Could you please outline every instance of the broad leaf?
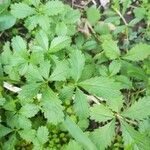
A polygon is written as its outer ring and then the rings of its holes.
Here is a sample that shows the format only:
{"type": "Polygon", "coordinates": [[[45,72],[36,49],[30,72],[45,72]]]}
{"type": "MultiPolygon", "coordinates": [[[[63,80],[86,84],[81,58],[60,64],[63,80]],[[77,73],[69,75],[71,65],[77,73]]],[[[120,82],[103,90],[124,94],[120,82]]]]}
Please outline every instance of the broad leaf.
{"type": "Polygon", "coordinates": [[[0,138],[1,138],[5,136],[11,132],[12,132],[12,129],[11,129],[0,124],[0,138]]]}
{"type": "Polygon", "coordinates": [[[137,150],[149,150],[150,144],[150,143],[149,139],[142,134],[141,134],[135,130],[134,129],[134,128],[126,123],[127,122],[121,121],[121,126],[122,134],[124,142],[125,147],[126,145],[130,145],[133,144],[134,149],[137,150]]]}
{"type": "MultiPolygon", "coordinates": [[[[93,77],[95,78],[88,79],[84,81],[79,83],[78,85],[80,86],[90,93],[100,97],[104,99],[107,99],[105,100],[109,102],[107,103],[113,104],[115,100],[116,101],[119,100],[119,105],[121,105],[122,101],[121,102],[122,97],[120,91],[119,92],[120,88],[120,84],[116,82],[114,82],[114,80],[104,77],[93,77]]],[[[114,105],[113,107],[115,107],[114,105]]]]}
{"type": "Polygon", "coordinates": [[[21,91],[19,93],[18,97],[23,100],[31,99],[35,97],[37,95],[40,88],[40,84],[36,83],[30,83],[32,84],[27,84],[23,86],[21,91]]]}
{"type": "Polygon", "coordinates": [[[36,131],[33,129],[27,129],[19,131],[19,135],[20,135],[22,139],[26,140],[27,142],[31,142],[35,139],[36,131]]]}
{"type": "Polygon", "coordinates": [[[77,89],[75,95],[74,104],[74,108],[76,113],[81,119],[86,118],[89,116],[89,105],[87,97],[80,89],[77,89]]]}
{"type": "Polygon", "coordinates": [[[80,144],[77,142],[73,140],[71,140],[65,148],[65,150],[83,150],[80,144]]]}
{"type": "Polygon", "coordinates": [[[128,117],[134,119],[140,120],[145,118],[149,118],[147,117],[150,116],[150,108],[149,110],[150,106],[150,97],[145,97],[141,99],[138,99],[140,100],[134,102],[131,106],[131,107],[128,108],[122,112],[122,115],[126,117],[128,117]]]}
{"type": "Polygon", "coordinates": [[[0,17],[0,31],[2,31],[8,29],[14,25],[16,21],[16,18],[10,14],[8,13],[4,13],[6,14],[1,14],[0,17]]]}
{"type": "Polygon", "coordinates": [[[54,70],[50,76],[49,79],[51,81],[65,81],[69,71],[68,65],[66,61],[59,61],[61,62],[57,62],[56,65],[55,69],[54,70]]]}
{"type": "Polygon", "coordinates": [[[92,132],[91,133],[90,138],[91,136],[91,139],[96,145],[100,150],[104,150],[109,146],[110,146],[112,141],[114,140],[115,134],[115,122],[113,119],[112,121],[104,126],[103,126],[98,129],[96,129],[92,132]]]}
{"type": "Polygon", "coordinates": [[[71,71],[71,75],[73,79],[77,82],[81,76],[82,72],[84,68],[85,62],[85,58],[83,54],[82,55],[81,51],[77,50],[75,50],[71,53],[70,58],[71,71]]]}
{"type": "Polygon", "coordinates": [[[39,109],[37,105],[31,103],[27,103],[29,104],[26,104],[23,106],[21,108],[19,112],[20,112],[20,114],[28,118],[30,118],[34,116],[38,113],[39,109]]]}
{"type": "Polygon", "coordinates": [[[55,37],[51,42],[49,52],[52,53],[56,52],[65,48],[69,46],[71,42],[71,39],[69,37],[65,36],[57,36],[59,37],[55,37]]]}
{"type": "Polygon", "coordinates": [[[37,137],[40,143],[43,144],[47,142],[48,140],[48,135],[49,133],[47,127],[43,126],[42,126],[38,128],[37,133],[37,137]]]}
{"type": "Polygon", "coordinates": [[[46,33],[42,30],[40,30],[37,34],[36,36],[36,40],[39,45],[46,51],[48,50],[49,44],[48,37],[46,33]]]}
{"type": "Polygon", "coordinates": [[[138,61],[143,60],[149,56],[150,54],[150,45],[141,43],[137,44],[132,48],[128,51],[128,53],[122,58],[127,59],[133,61],[138,61]]]}
{"type": "Polygon", "coordinates": [[[99,9],[94,6],[91,7],[86,10],[86,12],[88,21],[92,24],[90,25],[95,25],[100,19],[100,15],[101,17],[100,12],[101,11],[97,10],[99,9]]]}
{"type": "Polygon", "coordinates": [[[120,55],[120,51],[117,45],[117,42],[112,40],[112,39],[109,38],[107,39],[108,38],[104,39],[103,44],[102,42],[102,47],[107,57],[113,60],[114,59],[118,58],[120,55]]]}
{"type": "Polygon", "coordinates": [[[11,11],[12,15],[16,17],[17,18],[22,19],[35,13],[35,12],[34,8],[31,7],[24,3],[14,3],[16,4],[12,4],[11,7],[11,11]]]}
{"type": "Polygon", "coordinates": [[[62,13],[64,10],[64,5],[61,1],[57,1],[51,0],[53,1],[48,1],[44,7],[44,10],[45,14],[50,15],[48,16],[52,16],[62,13]]]}
{"type": "Polygon", "coordinates": [[[112,111],[106,106],[105,106],[102,104],[99,105],[95,104],[94,106],[90,108],[90,118],[93,120],[100,122],[104,122],[108,120],[110,120],[114,118],[114,115],[112,111]]]}
{"type": "Polygon", "coordinates": [[[61,106],[61,102],[56,95],[51,89],[47,88],[46,88],[44,92],[41,94],[43,95],[41,103],[43,113],[44,113],[45,118],[47,118],[48,122],[52,123],[53,124],[57,124],[63,121],[64,117],[63,111],[63,107],[61,106]]]}

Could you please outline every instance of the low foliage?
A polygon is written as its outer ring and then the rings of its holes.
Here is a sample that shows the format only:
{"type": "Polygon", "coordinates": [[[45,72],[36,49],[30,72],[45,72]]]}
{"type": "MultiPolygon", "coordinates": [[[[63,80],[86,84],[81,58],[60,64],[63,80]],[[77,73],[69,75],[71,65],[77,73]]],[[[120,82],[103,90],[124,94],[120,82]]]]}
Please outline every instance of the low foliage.
{"type": "Polygon", "coordinates": [[[94,5],[87,6],[83,9],[74,9],[61,1],[50,0],[44,1],[36,0],[10,1],[8,0],[0,5],[0,27],[2,42],[1,47],[2,47],[0,59],[0,148],[6,150],[20,149],[47,150],[99,150],[112,149],[139,150],[149,150],[150,144],[150,58],[150,5],[148,0],[135,1],[129,0],[122,1],[118,0],[109,3],[104,7],[97,7],[94,5]]]}

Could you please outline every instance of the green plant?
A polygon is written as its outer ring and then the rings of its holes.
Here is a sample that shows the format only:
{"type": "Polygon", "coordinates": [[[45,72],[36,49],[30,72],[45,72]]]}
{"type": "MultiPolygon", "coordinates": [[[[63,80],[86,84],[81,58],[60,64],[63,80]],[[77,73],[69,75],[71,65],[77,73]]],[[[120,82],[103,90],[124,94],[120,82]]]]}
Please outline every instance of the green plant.
{"type": "MultiPolygon", "coordinates": [[[[135,4],[132,0],[122,1],[116,1],[109,3],[107,9],[100,9],[95,6],[86,7],[83,11],[74,9],[60,1],[25,0],[21,2],[11,2],[10,9],[11,15],[17,19],[16,24],[21,21],[23,34],[19,32],[15,26],[9,32],[17,31],[18,35],[13,36],[10,41],[4,42],[3,49],[0,58],[0,144],[2,149],[14,149],[53,150],[57,149],[68,150],[79,150],[86,149],[91,150],[118,149],[122,148],[126,150],[148,150],[150,146],[150,81],[149,83],[150,68],[149,64],[150,60],[149,21],[149,2],[145,0],[135,4]],[[128,11],[133,18],[130,20],[125,19],[128,11]]],[[[14,33],[7,33],[12,36],[14,33]]]]}

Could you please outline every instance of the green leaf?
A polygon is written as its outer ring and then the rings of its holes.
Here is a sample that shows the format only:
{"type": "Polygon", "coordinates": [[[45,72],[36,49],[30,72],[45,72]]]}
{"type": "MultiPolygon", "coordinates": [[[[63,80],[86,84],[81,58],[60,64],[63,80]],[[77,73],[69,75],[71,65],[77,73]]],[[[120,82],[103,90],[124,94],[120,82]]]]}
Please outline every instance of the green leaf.
{"type": "Polygon", "coordinates": [[[25,76],[28,82],[40,82],[44,81],[39,69],[39,68],[30,64],[28,67],[28,68],[27,72],[25,76]]]}
{"type": "Polygon", "coordinates": [[[109,66],[110,77],[111,76],[113,76],[117,74],[117,72],[118,74],[121,68],[121,62],[117,60],[115,60],[111,62],[109,66]]]}
{"type": "Polygon", "coordinates": [[[107,100],[112,99],[118,99],[119,96],[120,98],[120,84],[115,82],[111,79],[106,77],[93,77],[95,78],[88,79],[79,83],[78,85],[80,86],[90,93],[103,98],[107,100]]]}
{"type": "Polygon", "coordinates": [[[7,141],[3,144],[2,149],[5,150],[15,150],[15,146],[17,142],[16,134],[12,134],[7,141]]]}
{"type": "Polygon", "coordinates": [[[59,37],[59,35],[62,36],[67,34],[67,27],[65,23],[64,22],[59,22],[56,26],[56,30],[55,28],[56,31],[56,33],[59,37]]]}
{"type": "Polygon", "coordinates": [[[73,96],[74,92],[74,86],[70,85],[66,86],[64,86],[59,92],[59,96],[61,100],[71,100],[73,96]]]}
{"type": "Polygon", "coordinates": [[[10,28],[15,24],[16,20],[15,16],[14,18],[10,13],[3,13],[5,14],[1,14],[0,17],[0,31],[2,31],[10,28]]]}
{"type": "Polygon", "coordinates": [[[64,36],[57,36],[59,37],[55,37],[51,42],[49,51],[50,53],[54,53],[67,47],[70,45],[71,41],[70,37],[64,36]]]}
{"type": "Polygon", "coordinates": [[[134,129],[133,127],[129,125],[125,122],[122,119],[121,123],[122,137],[123,135],[124,144],[125,146],[130,145],[134,144],[132,145],[134,146],[133,149],[140,150],[149,150],[150,144],[149,138],[145,137],[144,135],[140,133],[135,130],[134,129]]]}
{"type": "Polygon", "coordinates": [[[47,142],[48,141],[48,137],[49,133],[47,127],[43,126],[42,126],[38,128],[37,133],[37,137],[40,143],[43,144],[47,142]]]}
{"type": "Polygon", "coordinates": [[[67,116],[63,123],[66,128],[73,137],[76,140],[80,143],[88,150],[97,150],[97,149],[90,139],[86,136],[80,128],[67,116]]]}
{"type": "Polygon", "coordinates": [[[113,39],[109,38],[106,37],[103,42],[102,45],[102,47],[107,57],[113,60],[114,59],[118,58],[120,55],[120,51],[117,45],[117,42],[112,40],[113,39]]]}
{"type": "Polygon", "coordinates": [[[134,102],[131,106],[131,107],[128,108],[122,112],[122,115],[126,117],[128,117],[134,119],[140,120],[145,118],[149,118],[147,117],[150,116],[150,108],[149,110],[150,106],[150,97],[145,97],[141,99],[138,99],[140,100],[134,102]]]}
{"type": "Polygon", "coordinates": [[[34,98],[32,97],[35,97],[38,93],[40,88],[40,84],[36,83],[30,83],[32,84],[27,84],[23,86],[21,91],[19,93],[18,97],[23,100],[32,99],[34,98]]]}
{"type": "Polygon", "coordinates": [[[100,16],[100,11],[94,6],[91,7],[86,10],[87,18],[88,20],[91,24],[92,25],[96,24],[100,19],[101,15],[100,16]]]}
{"type": "Polygon", "coordinates": [[[32,16],[28,17],[25,21],[25,27],[29,30],[31,31],[32,30],[35,28],[36,28],[37,24],[38,26],[39,16],[37,15],[32,16]]]}
{"type": "Polygon", "coordinates": [[[54,70],[50,76],[49,79],[51,81],[65,81],[68,74],[68,69],[69,71],[68,65],[66,61],[59,61],[61,62],[57,62],[56,65],[55,69],[54,70]]]}
{"type": "Polygon", "coordinates": [[[50,61],[44,61],[40,63],[39,71],[42,77],[45,77],[43,78],[47,79],[49,78],[50,68],[51,66],[50,61]]]}
{"type": "Polygon", "coordinates": [[[2,51],[0,59],[2,64],[9,64],[12,54],[12,52],[10,48],[10,42],[6,42],[3,47],[3,53],[2,51]]]}
{"type": "Polygon", "coordinates": [[[26,17],[31,15],[35,13],[35,12],[34,8],[31,7],[24,3],[14,3],[16,4],[12,4],[11,7],[11,14],[17,18],[21,19],[26,18],[26,17]]]}
{"type": "Polygon", "coordinates": [[[77,115],[78,116],[82,119],[87,118],[89,115],[89,105],[87,97],[80,89],[77,89],[75,94],[74,105],[73,104],[76,113],[77,115]]]}
{"type": "Polygon", "coordinates": [[[112,121],[104,126],[103,126],[98,129],[96,129],[92,132],[91,133],[90,137],[93,142],[93,144],[94,142],[99,149],[100,147],[100,150],[104,150],[109,146],[110,146],[112,141],[114,140],[115,134],[115,122],[113,119],[112,121]]]}
{"type": "Polygon", "coordinates": [[[71,53],[70,58],[71,71],[71,75],[73,79],[77,82],[81,76],[82,72],[84,68],[85,62],[85,58],[83,54],[82,55],[81,51],[77,50],[75,50],[71,53]]]}
{"type": "Polygon", "coordinates": [[[12,129],[11,129],[0,124],[0,138],[1,138],[5,136],[11,132],[12,132],[12,129]]]}
{"type": "Polygon", "coordinates": [[[19,36],[15,36],[17,37],[13,37],[12,42],[12,46],[14,51],[19,51],[17,52],[22,51],[23,51],[27,49],[27,45],[25,41],[24,39],[23,41],[23,38],[19,36]]]}
{"type": "Polygon", "coordinates": [[[132,48],[128,51],[128,53],[122,58],[127,59],[133,61],[139,61],[143,60],[149,56],[150,54],[150,45],[142,43],[138,43],[140,44],[137,44],[132,48]]]}
{"type": "Polygon", "coordinates": [[[42,30],[40,30],[37,34],[35,38],[36,38],[37,43],[46,51],[47,51],[49,46],[49,42],[47,34],[42,30]]]}
{"type": "Polygon", "coordinates": [[[44,13],[50,16],[58,15],[59,14],[63,12],[64,10],[64,5],[61,1],[57,1],[51,0],[53,1],[48,1],[44,7],[44,13]]]}
{"type": "Polygon", "coordinates": [[[0,106],[3,106],[6,101],[6,99],[4,98],[0,98],[0,106]]]}
{"type": "Polygon", "coordinates": [[[26,140],[27,142],[31,142],[35,139],[36,131],[33,129],[25,129],[20,131],[19,130],[19,135],[20,135],[22,139],[26,140]]]}
{"type": "Polygon", "coordinates": [[[25,129],[30,129],[32,125],[31,121],[26,117],[22,115],[16,115],[16,120],[18,120],[17,123],[19,124],[15,127],[25,129]]]}
{"type": "Polygon", "coordinates": [[[34,116],[38,113],[39,109],[37,105],[30,103],[23,105],[20,110],[19,113],[24,116],[28,118],[30,118],[34,116]]]}
{"type": "Polygon", "coordinates": [[[68,144],[65,148],[65,150],[83,150],[81,146],[80,147],[79,143],[75,142],[77,141],[72,140],[71,141],[70,140],[68,144]]]}
{"type": "Polygon", "coordinates": [[[71,8],[69,8],[65,15],[65,17],[63,18],[65,22],[65,23],[70,24],[76,23],[76,22],[80,20],[80,16],[81,16],[80,12],[77,8],[76,10],[71,8]]]}
{"type": "Polygon", "coordinates": [[[106,121],[114,118],[114,114],[113,113],[108,107],[103,105],[104,104],[97,105],[99,104],[94,104],[93,107],[90,108],[90,118],[93,120],[100,122],[105,122],[106,121]]]}
{"type": "Polygon", "coordinates": [[[57,124],[63,121],[64,117],[63,111],[63,107],[61,105],[61,100],[59,100],[55,93],[50,89],[48,88],[46,88],[44,92],[41,94],[43,95],[41,103],[42,107],[42,110],[44,114],[45,118],[47,118],[48,122],[53,124],[57,124]]]}

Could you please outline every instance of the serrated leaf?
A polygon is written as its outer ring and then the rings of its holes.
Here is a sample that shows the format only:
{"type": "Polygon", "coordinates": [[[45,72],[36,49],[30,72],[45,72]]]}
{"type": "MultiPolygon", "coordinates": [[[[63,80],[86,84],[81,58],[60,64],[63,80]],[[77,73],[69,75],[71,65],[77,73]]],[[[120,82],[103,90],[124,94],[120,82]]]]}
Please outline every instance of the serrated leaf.
{"type": "Polygon", "coordinates": [[[123,135],[124,144],[125,146],[129,145],[133,145],[133,149],[140,150],[149,150],[150,144],[149,138],[146,138],[145,135],[144,135],[140,133],[135,130],[134,129],[133,127],[129,125],[125,122],[122,119],[121,123],[122,137],[123,135]]]}
{"type": "Polygon", "coordinates": [[[90,139],[86,136],[80,128],[67,116],[63,124],[64,124],[64,125],[69,132],[75,139],[76,140],[80,143],[88,150],[97,150],[97,149],[90,139]]]}
{"type": "Polygon", "coordinates": [[[6,142],[2,145],[2,149],[5,150],[15,150],[15,146],[17,142],[16,134],[12,134],[6,142]]]}
{"type": "Polygon", "coordinates": [[[117,99],[120,94],[120,84],[117,83],[113,80],[109,78],[105,77],[93,77],[95,78],[91,78],[81,82],[78,85],[80,86],[90,93],[103,98],[107,100],[107,99],[109,100],[113,99],[117,99]]]}
{"type": "Polygon", "coordinates": [[[48,141],[48,137],[49,133],[47,127],[43,126],[42,126],[38,128],[37,133],[37,137],[40,143],[43,144],[47,142],[48,141]]]}
{"type": "Polygon", "coordinates": [[[77,50],[75,50],[71,53],[70,58],[71,71],[71,75],[73,79],[77,82],[81,76],[82,72],[84,68],[85,62],[85,58],[83,54],[82,55],[81,51],[77,50]]]}
{"type": "Polygon", "coordinates": [[[0,17],[0,31],[2,31],[8,29],[14,25],[16,21],[16,18],[9,13],[3,13],[5,14],[1,14],[0,17]]]}
{"type": "Polygon", "coordinates": [[[108,120],[110,120],[114,118],[114,114],[113,113],[108,107],[101,104],[100,105],[94,104],[93,107],[90,108],[90,118],[93,120],[100,122],[104,122],[108,120]]]}
{"type": "Polygon", "coordinates": [[[50,53],[54,53],[67,47],[70,45],[71,41],[70,37],[64,36],[57,36],[59,37],[55,37],[51,42],[49,51],[50,53]]]}
{"type": "Polygon", "coordinates": [[[51,81],[65,81],[69,71],[68,65],[66,61],[59,61],[61,62],[57,62],[56,65],[55,69],[54,70],[50,76],[49,79],[51,81]]]}
{"type": "Polygon", "coordinates": [[[109,68],[110,76],[114,76],[115,75],[120,71],[121,67],[121,62],[117,60],[115,60],[110,63],[109,68]]]}
{"type": "Polygon", "coordinates": [[[56,30],[56,34],[59,36],[60,35],[61,36],[62,34],[62,36],[67,34],[67,27],[65,23],[64,22],[60,22],[56,25],[56,29],[54,30],[56,30]]]}
{"type": "Polygon", "coordinates": [[[12,129],[4,126],[0,124],[0,138],[4,137],[5,136],[11,132],[12,132],[12,129]]]}
{"type": "Polygon", "coordinates": [[[11,43],[14,51],[19,51],[17,52],[22,51],[26,50],[27,46],[26,42],[25,41],[22,37],[18,36],[14,37],[13,36],[12,42],[13,43],[11,43]]]}
{"type": "Polygon", "coordinates": [[[92,132],[91,133],[90,137],[93,142],[94,143],[95,143],[97,147],[101,150],[105,150],[108,146],[110,146],[112,141],[114,140],[115,134],[115,122],[113,119],[112,121],[104,126],[103,126],[98,129],[96,129],[92,132]]]}
{"type": "Polygon", "coordinates": [[[18,97],[23,100],[32,99],[34,98],[32,97],[35,97],[38,93],[40,86],[40,84],[36,83],[30,83],[32,84],[27,84],[23,86],[21,91],[19,93],[18,97]]]}
{"type": "Polygon", "coordinates": [[[74,105],[73,104],[76,113],[77,115],[81,119],[87,118],[89,115],[89,105],[87,97],[80,89],[77,89],[75,94],[74,105]]]}
{"type": "Polygon", "coordinates": [[[149,136],[150,138],[150,119],[146,119],[140,122],[139,123],[139,131],[144,134],[149,136]]]}
{"type": "Polygon", "coordinates": [[[19,128],[26,129],[30,129],[32,125],[31,121],[26,117],[22,115],[16,115],[17,125],[16,127],[19,128]]]}
{"type": "Polygon", "coordinates": [[[11,14],[17,18],[21,19],[26,18],[26,17],[31,15],[35,13],[35,12],[34,8],[31,7],[24,3],[14,3],[16,4],[12,4],[11,7],[11,14]]]}
{"type": "Polygon", "coordinates": [[[44,61],[40,63],[39,71],[40,71],[41,76],[45,78],[46,79],[48,79],[50,71],[50,67],[51,67],[50,61],[44,61]]]}
{"type": "Polygon", "coordinates": [[[70,24],[76,23],[76,22],[80,20],[80,16],[81,16],[80,12],[77,8],[76,10],[71,8],[69,9],[68,10],[65,15],[64,19],[65,23],[70,24]]]}
{"type": "Polygon", "coordinates": [[[61,1],[57,1],[51,0],[53,1],[48,1],[44,7],[44,13],[50,16],[52,16],[62,13],[64,10],[64,5],[61,1]]]}
{"type": "Polygon", "coordinates": [[[39,68],[30,64],[28,67],[28,69],[25,76],[28,82],[40,82],[44,81],[44,80],[40,72],[39,68]]]}
{"type": "Polygon", "coordinates": [[[122,58],[127,59],[133,61],[138,61],[143,60],[149,56],[150,54],[150,45],[142,43],[138,43],[140,44],[137,44],[132,48],[128,51],[128,53],[122,58]]]}
{"type": "Polygon", "coordinates": [[[3,106],[6,101],[6,99],[4,98],[0,98],[0,106],[3,106]]]}
{"type": "Polygon", "coordinates": [[[53,124],[57,124],[63,121],[64,117],[63,111],[63,107],[61,106],[61,102],[56,95],[51,89],[47,88],[42,94],[43,95],[41,104],[42,106],[42,110],[44,114],[45,118],[47,118],[48,122],[53,124]]]}
{"type": "Polygon", "coordinates": [[[40,16],[35,15],[33,16],[28,17],[25,21],[25,28],[26,26],[28,30],[32,30],[38,25],[39,17],[40,16]]]}
{"type": "Polygon", "coordinates": [[[131,106],[131,107],[128,108],[122,112],[122,115],[126,117],[128,117],[134,119],[140,120],[148,117],[149,115],[150,117],[150,108],[149,110],[150,106],[150,97],[145,97],[141,99],[138,99],[140,100],[134,102],[131,106]]]}
{"type": "Polygon", "coordinates": [[[49,42],[47,34],[42,30],[40,30],[37,34],[35,38],[36,38],[37,43],[46,51],[47,51],[49,46],[49,42]]]}
{"type": "Polygon", "coordinates": [[[65,86],[60,90],[59,95],[60,99],[63,100],[68,100],[72,99],[74,92],[74,86],[70,85],[66,86],[65,86]]]}
{"type": "Polygon", "coordinates": [[[38,113],[39,109],[37,105],[30,103],[23,105],[20,110],[19,113],[24,116],[28,118],[30,118],[34,116],[38,113]]]}
{"type": "Polygon", "coordinates": [[[21,138],[29,142],[31,142],[35,139],[36,131],[33,129],[27,129],[19,131],[19,136],[20,134],[21,138]]]}
{"type": "Polygon", "coordinates": [[[89,8],[86,10],[86,12],[88,21],[93,25],[97,23],[100,19],[100,15],[101,17],[100,12],[96,7],[97,6],[93,6],[89,8]]]}
{"type": "Polygon", "coordinates": [[[81,146],[82,145],[78,145],[80,144],[76,142],[77,141],[72,140],[71,141],[70,140],[68,144],[65,148],[65,150],[83,150],[81,146]]]}
{"type": "Polygon", "coordinates": [[[108,38],[104,39],[103,44],[102,42],[102,47],[104,51],[106,56],[111,59],[113,60],[114,59],[118,58],[120,55],[120,51],[117,45],[117,42],[112,40],[112,39],[109,38],[107,39],[108,38]]]}
{"type": "Polygon", "coordinates": [[[6,42],[3,47],[3,53],[2,51],[0,59],[2,64],[9,64],[10,58],[11,60],[12,52],[10,49],[10,42],[6,42]]]}

